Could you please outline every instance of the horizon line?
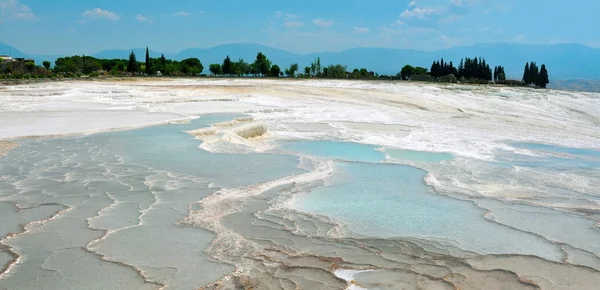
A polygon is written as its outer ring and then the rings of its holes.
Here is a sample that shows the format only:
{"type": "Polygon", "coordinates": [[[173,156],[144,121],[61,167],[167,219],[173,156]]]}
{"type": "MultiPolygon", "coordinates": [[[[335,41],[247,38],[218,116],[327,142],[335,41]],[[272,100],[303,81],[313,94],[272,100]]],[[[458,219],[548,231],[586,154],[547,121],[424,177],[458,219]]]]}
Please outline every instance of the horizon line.
{"type": "MultiPolygon", "coordinates": [[[[206,50],[215,48],[220,46],[242,44],[250,44],[262,46],[269,48],[283,51],[289,53],[304,56],[321,53],[337,53],[357,49],[381,49],[405,51],[428,52],[432,52],[441,51],[458,48],[465,48],[480,45],[510,45],[533,46],[547,46],[570,45],[578,45],[593,49],[600,50],[600,48],[591,46],[577,42],[570,42],[546,44],[527,44],[512,42],[479,42],[469,45],[455,46],[447,48],[431,50],[422,50],[411,48],[375,47],[377,46],[360,46],[334,51],[317,51],[305,53],[299,53],[257,42],[228,42],[206,47],[190,47],[182,49],[177,52],[166,52],[154,51],[148,46],[147,46],[149,50],[155,53],[167,54],[171,55],[175,54],[179,54],[187,50],[194,49],[201,49],[206,50]]],[[[80,54],[70,54],[66,53],[52,54],[28,53],[24,52],[13,46],[4,42],[0,41],[4,45],[8,46],[11,50],[15,50],[23,54],[30,56],[57,56],[78,55],[80,54]]],[[[92,56],[107,51],[130,50],[147,49],[144,47],[135,47],[133,48],[106,48],[93,53],[84,53],[80,55],[87,55],[92,56]]]]}

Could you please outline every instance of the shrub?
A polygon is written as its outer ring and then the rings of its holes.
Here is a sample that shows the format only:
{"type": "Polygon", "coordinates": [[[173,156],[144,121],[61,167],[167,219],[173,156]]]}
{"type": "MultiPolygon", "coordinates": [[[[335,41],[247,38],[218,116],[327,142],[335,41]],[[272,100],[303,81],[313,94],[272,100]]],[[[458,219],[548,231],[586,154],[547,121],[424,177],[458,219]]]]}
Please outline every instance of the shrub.
{"type": "Polygon", "coordinates": [[[509,86],[523,86],[527,85],[522,81],[514,80],[497,80],[495,83],[497,84],[509,86]]]}
{"type": "Polygon", "coordinates": [[[458,81],[458,79],[452,74],[448,75],[447,75],[440,78],[440,82],[451,83],[457,83],[458,81]]]}
{"type": "Polygon", "coordinates": [[[416,81],[420,81],[429,82],[433,81],[432,77],[429,75],[412,75],[411,78],[411,80],[416,81]]]}

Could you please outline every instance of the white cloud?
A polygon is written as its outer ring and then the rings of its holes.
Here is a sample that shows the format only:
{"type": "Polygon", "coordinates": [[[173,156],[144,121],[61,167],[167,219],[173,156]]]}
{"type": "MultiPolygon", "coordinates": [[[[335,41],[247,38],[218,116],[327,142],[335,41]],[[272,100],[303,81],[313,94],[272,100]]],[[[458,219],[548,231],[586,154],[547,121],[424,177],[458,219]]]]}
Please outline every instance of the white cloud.
{"type": "Polygon", "coordinates": [[[370,29],[369,28],[359,27],[355,27],[357,26],[353,27],[354,31],[354,32],[359,33],[366,33],[370,31],[370,29]]]}
{"type": "Polygon", "coordinates": [[[140,14],[137,14],[135,17],[135,18],[138,22],[142,22],[143,24],[143,22],[152,23],[152,20],[147,17],[144,16],[140,14]]]}
{"type": "Polygon", "coordinates": [[[473,6],[479,4],[483,2],[482,0],[450,0],[450,4],[457,6],[473,6]]]}
{"type": "Polygon", "coordinates": [[[67,29],[67,32],[73,33],[78,32],[74,29],[71,28],[67,29]]]}
{"type": "Polygon", "coordinates": [[[191,14],[187,12],[183,11],[179,11],[179,12],[172,13],[173,16],[184,17],[190,16],[191,14]]]}
{"type": "Polygon", "coordinates": [[[285,26],[289,28],[295,28],[304,26],[304,23],[300,22],[284,22],[284,26],[285,26]]]}
{"type": "Polygon", "coordinates": [[[295,19],[299,17],[297,15],[288,13],[288,14],[285,15],[285,18],[288,19],[295,19]]]}
{"type": "Polygon", "coordinates": [[[281,17],[283,13],[280,11],[276,11],[275,14],[275,18],[280,18],[281,17]]]}
{"type": "Polygon", "coordinates": [[[5,0],[0,2],[0,23],[4,20],[38,20],[38,19],[27,5],[21,4],[16,0],[5,0]]]}
{"type": "Polygon", "coordinates": [[[395,23],[396,25],[400,25],[404,24],[403,21],[399,20],[398,19],[395,23]]]}
{"type": "Polygon", "coordinates": [[[438,22],[438,24],[443,25],[448,25],[452,24],[457,21],[464,18],[463,16],[454,14],[453,15],[449,15],[440,19],[438,22]]]}
{"type": "Polygon", "coordinates": [[[417,5],[416,1],[415,0],[411,1],[408,5],[409,7],[413,7],[417,5]]]}
{"type": "Polygon", "coordinates": [[[88,19],[91,20],[98,20],[105,19],[109,20],[116,21],[120,19],[120,16],[112,12],[98,8],[93,8],[95,9],[85,11],[82,15],[83,17],[88,19]]]}
{"type": "Polygon", "coordinates": [[[438,12],[438,10],[434,8],[427,8],[429,7],[423,8],[417,7],[409,11],[408,9],[402,12],[400,15],[401,18],[411,18],[413,17],[421,19],[427,16],[438,12]]]}
{"type": "Polygon", "coordinates": [[[332,20],[319,19],[315,19],[311,22],[315,25],[322,27],[329,27],[334,24],[334,21],[332,20]]]}

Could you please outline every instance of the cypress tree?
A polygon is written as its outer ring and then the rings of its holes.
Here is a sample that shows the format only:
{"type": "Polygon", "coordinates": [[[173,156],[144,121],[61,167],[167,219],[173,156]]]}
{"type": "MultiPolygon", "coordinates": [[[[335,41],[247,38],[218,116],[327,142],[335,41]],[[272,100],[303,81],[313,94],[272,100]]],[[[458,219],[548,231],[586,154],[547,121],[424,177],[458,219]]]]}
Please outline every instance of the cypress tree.
{"type": "Polygon", "coordinates": [[[456,77],[458,76],[458,72],[456,68],[453,66],[453,62],[451,61],[449,65],[449,70],[448,74],[451,74],[455,76],[456,77]]]}
{"type": "Polygon", "coordinates": [[[506,78],[505,71],[503,66],[499,66],[498,69],[498,74],[497,78],[499,81],[503,81],[507,79],[506,78]]]}
{"type": "Polygon", "coordinates": [[[146,48],[145,65],[146,71],[145,71],[148,75],[152,74],[150,58],[149,54],[148,45],[146,48]]]}
{"type": "Polygon", "coordinates": [[[523,75],[523,82],[527,85],[531,84],[530,79],[530,72],[529,63],[526,63],[526,64],[523,75]]]}
{"type": "Polygon", "coordinates": [[[458,76],[456,77],[460,78],[464,76],[464,63],[462,57],[458,68],[458,76]]]}
{"type": "Polygon", "coordinates": [[[532,61],[529,66],[530,70],[529,78],[530,84],[538,85],[539,74],[539,70],[536,63],[532,61]]]}
{"type": "Polygon", "coordinates": [[[432,65],[430,71],[431,71],[431,75],[434,79],[435,78],[439,77],[439,71],[438,67],[440,66],[438,64],[435,60],[432,65]]]}
{"type": "Polygon", "coordinates": [[[489,73],[490,77],[488,77],[488,71],[492,72],[491,71],[489,68],[489,65],[487,65],[485,59],[483,58],[481,58],[480,64],[480,68],[481,72],[480,79],[487,80],[491,80],[491,73],[489,73]]]}
{"type": "Polygon", "coordinates": [[[160,62],[160,66],[159,70],[163,72],[161,73],[165,73],[166,71],[166,57],[165,59],[164,54],[161,54],[160,62]]]}
{"type": "Polygon", "coordinates": [[[472,78],[473,71],[472,68],[473,63],[471,59],[467,57],[465,61],[465,66],[464,77],[467,79],[472,78]]]}
{"type": "Polygon", "coordinates": [[[549,79],[547,70],[545,64],[542,64],[539,75],[538,80],[538,84],[536,85],[542,88],[546,88],[547,84],[549,83],[549,79]]]}
{"type": "Polygon", "coordinates": [[[227,55],[223,62],[222,66],[222,70],[223,74],[227,75],[231,75],[233,72],[232,63],[229,56],[227,55]]]}
{"type": "Polygon", "coordinates": [[[128,72],[133,73],[137,72],[137,62],[135,54],[133,51],[131,51],[128,62],[127,69],[128,72]]]}
{"type": "Polygon", "coordinates": [[[496,81],[498,80],[498,66],[495,66],[494,69],[493,76],[493,80],[496,81]]]}

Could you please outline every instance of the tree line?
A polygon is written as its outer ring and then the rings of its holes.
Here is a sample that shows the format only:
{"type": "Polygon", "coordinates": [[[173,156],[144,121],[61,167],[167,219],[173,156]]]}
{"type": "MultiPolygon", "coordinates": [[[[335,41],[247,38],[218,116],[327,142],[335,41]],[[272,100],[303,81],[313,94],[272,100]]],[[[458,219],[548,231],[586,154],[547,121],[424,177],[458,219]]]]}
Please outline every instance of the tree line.
{"type": "MultiPolygon", "coordinates": [[[[93,74],[102,71],[107,74],[118,75],[154,75],[159,71],[162,75],[173,76],[196,76],[201,75],[205,68],[198,58],[188,58],[181,61],[166,59],[162,54],[160,58],[151,58],[147,47],[144,62],[138,61],[134,51],[130,52],[128,59],[100,59],[89,56],[75,56],[58,58],[53,69],[54,73],[87,74],[93,74]]],[[[326,78],[373,79],[378,78],[379,75],[364,68],[356,68],[351,71],[347,71],[347,66],[339,64],[325,66],[321,64],[321,59],[318,57],[301,71],[297,63],[292,64],[288,67],[283,68],[269,60],[265,54],[259,51],[253,62],[247,62],[243,59],[233,60],[228,56],[224,58],[222,63],[214,63],[207,66],[210,75],[227,77],[238,76],[291,77],[326,78]]]]}
{"type": "Polygon", "coordinates": [[[342,78],[365,79],[371,79],[376,77],[375,73],[364,68],[360,69],[355,69],[351,72],[347,72],[347,66],[339,64],[326,66],[322,66],[319,56],[308,66],[304,67],[303,71],[300,71],[298,63],[292,63],[289,67],[282,69],[277,65],[272,63],[263,53],[259,52],[253,63],[246,63],[242,58],[237,61],[232,61],[228,55],[221,64],[215,63],[209,65],[209,70],[213,76],[242,76],[247,75],[260,76],[281,77],[285,76],[290,77],[330,78],[342,78]]]}
{"type": "MultiPolygon", "coordinates": [[[[539,69],[535,62],[527,63],[524,71],[522,80],[507,80],[504,66],[495,66],[493,70],[483,57],[466,58],[461,59],[457,68],[452,61],[447,62],[442,58],[433,62],[430,69],[405,65],[396,76],[379,75],[364,68],[348,71],[346,65],[338,64],[323,66],[319,56],[301,71],[297,62],[286,68],[281,68],[270,60],[262,52],[258,52],[254,61],[250,63],[241,58],[234,62],[228,55],[224,58],[222,63],[209,64],[208,69],[211,75],[228,77],[237,76],[297,77],[314,78],[376,79],[395,79],[425,81],[433,82],[472,83],[486,84],[492,82],[498,84],[545,87],[549,83],[548,72],[544,64],[539,69]]],[[[74,56],[58,58],[55,62],[52,72],[65,75],[76,74],[96,75],[100,73],[116,75],[156,75],[158,71],[162,75],[173,76],[203,76],[204,66],[198,58],[189,58],[179,61],[168,59],[163,55],[159,58],[151,58],[147,47],[144,61],[140,63],[132,50],[127,59],[100,59],[89,56],[74,56]]],[[[44,73],[50,72],[50,62],[44,60],[42,69],[33,63],[26,65],[33,66],[29,71],[44,73]]]]}
{"type": "Polygon", "coordinates": [[[395,77],[405,80],[430,81],[428,82],[475,83],[483,84],[492,83],[519,86],[529,86],[533,85],[537,87],[545,88],[549,82],[547,70],[545,64],[538,69],[536,62],[527,63],[525,69],[522,80],[507,80],[505,69],[503,66],[495,66],[493,70],[484,58],[480,57],[471,58],[467,57],[460,60],[458,67],[455,67],[452,61],[446,62],[442,59],[432,63],[430,70],[422,67],[414,67],[410,65],[405,65],[395,77]]]}
{"type": "Polygon", "coordinates": [[[530,63],[526,63],[524,70],[523,78],[523,82],[527,85],[534,85],[538,87],[545,88],[549,83],[549,79],[547,70],[545,64],[542,64],[540,70],[535,62],[530,63]]]}

